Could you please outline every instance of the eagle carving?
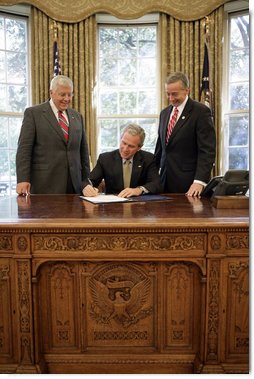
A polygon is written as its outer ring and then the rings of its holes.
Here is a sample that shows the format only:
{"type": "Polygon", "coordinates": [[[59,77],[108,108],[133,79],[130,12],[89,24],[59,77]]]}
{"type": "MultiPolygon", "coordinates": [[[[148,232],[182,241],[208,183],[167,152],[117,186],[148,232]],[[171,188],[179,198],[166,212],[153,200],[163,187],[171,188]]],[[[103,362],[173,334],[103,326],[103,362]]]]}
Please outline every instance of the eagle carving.
{"type": "Polygon", "coordinates": [[[129,279],[114,276],[106,279],[105,283],[94,278],[91,279],[89,285],[92,298],[92,302],[90,312],[91,317],[98,323],[110,324],[111,320],[114,320],[126,328],[136,323],[140,320],[149,316],[152,312],[152,307],[144,307],[147,302],[148,297],[151,285],[150,281],[147,277],[136,283],[129,279]]]}

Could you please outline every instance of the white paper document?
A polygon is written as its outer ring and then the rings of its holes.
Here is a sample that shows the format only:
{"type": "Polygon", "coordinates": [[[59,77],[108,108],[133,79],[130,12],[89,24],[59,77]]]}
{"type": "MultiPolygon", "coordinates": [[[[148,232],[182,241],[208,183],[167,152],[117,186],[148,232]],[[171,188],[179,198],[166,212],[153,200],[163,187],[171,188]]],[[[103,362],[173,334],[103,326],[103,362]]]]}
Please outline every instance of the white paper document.
{"type": "Polygon", "coordinates": [[[80,196],[81,199],[86,200],[95,204],[104,203],[124,202],[126,202],[130,201],[126,198],[122,198],[115,195],[110,195],[100,194],[98,195],[93,197],[85,196],[80,196]]]}

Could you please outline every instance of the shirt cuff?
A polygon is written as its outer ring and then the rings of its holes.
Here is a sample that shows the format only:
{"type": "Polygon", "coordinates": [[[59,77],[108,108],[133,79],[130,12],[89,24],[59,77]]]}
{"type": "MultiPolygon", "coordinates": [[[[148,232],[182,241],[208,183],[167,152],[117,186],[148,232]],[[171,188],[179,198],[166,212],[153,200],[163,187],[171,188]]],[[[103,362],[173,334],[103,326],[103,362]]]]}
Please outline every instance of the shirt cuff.
{"type": "Polygon", "coordinates": [[[199,180],[194,180],[193,183],[195,183],[203,185],[204,187],[208,184],[204,182],[199,180]]]}
{"type": "Polygon", "coordinates": [[[139,186],[139,187],[143,192],[143,194],[146,194],[150,192],[143,186],[139,186]]]}

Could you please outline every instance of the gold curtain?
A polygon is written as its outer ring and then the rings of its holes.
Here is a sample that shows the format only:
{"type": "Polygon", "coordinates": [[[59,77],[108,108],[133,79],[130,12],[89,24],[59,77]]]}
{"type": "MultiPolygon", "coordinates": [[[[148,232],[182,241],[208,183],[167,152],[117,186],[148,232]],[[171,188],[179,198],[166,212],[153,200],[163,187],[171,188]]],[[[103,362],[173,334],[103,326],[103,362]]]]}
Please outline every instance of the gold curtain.
{"type": "Polygon", "coordinates": [[[97,13],[109,13],[119,18],[130,19],[134,19],[142,16],[148,13],[155,12],[161,12],[172,16],[177,19],[187,21],[196,20],[202,18],[230,0],[211,0],[207,1],[201,0],[137,0],[124,0],[120,1],[114,0],[82,0],[70,2],[69,0],[0,0],[0,4],[5,5],[11,5],[21,3],[27,3],[38,8],[50,17],[58,21],[64,22],[75,23],[83,20],[88,17],[97,13]]]}
{"type": "Polygon", "coordinates": [[[72,107],[79,111],[84,117],[86,131],[92,163],[96,161],[96,137],[95,110],[93,101],[95,81],[96,59],[96,27],[95,16],[92,16],[80,22],[74,24],[60,23],[54,24],[54,20],[47,16],[42,12],[36,8],[32,7],[32,13],[31,17],[32,23],[32,28],[31,32],[32,38],[31,61],[32,67],[32,103],[37,104],[45,101],[49,96],[49,89],[50,81],[53,76],[53,46],[55,35],[54,25],[57,25],[58,36],[57,40],[62,74],[68,76],[73,80],[74,86],[74,95],[72,103],[72,107]]]}
{"type": "MultiPolygon", "coordinates": [[[[167,75],[175,71],[182,71],[186,73],[190,80],[191,94],[192,99],[199,100],[199,94],[202,74],[204,54],[205,34],[205,18],[199,20],[187,22],[178,20],[162,13],[160,21],[161,47],[161,57],[162,61],[161,70],[162,85],[161,89],[162,95],[162,109],[167,105],[167,100],[165,96],[165,90],[164,85],[167,75]]],[[[222,60],[223,13],[223,5],[209,15],[209,19],[210,41],[209,46],[210,70],[210,82],[212,90],[213,99],[214,117],[215,126],[217,138],[217,163],[214,172],[215,176],[219,171],[218,163],[220,158],[218,153],[219,151],[221,118],[221,82],[222,60]]]]}

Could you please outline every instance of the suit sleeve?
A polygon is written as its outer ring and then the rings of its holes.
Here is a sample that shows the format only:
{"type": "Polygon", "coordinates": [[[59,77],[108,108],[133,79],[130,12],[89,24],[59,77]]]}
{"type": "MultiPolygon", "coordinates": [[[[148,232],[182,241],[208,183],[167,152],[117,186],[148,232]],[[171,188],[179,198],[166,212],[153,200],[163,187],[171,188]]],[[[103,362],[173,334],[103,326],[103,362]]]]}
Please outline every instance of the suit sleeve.
{"type": "Polygon", "coordinates": [[[104,178],[104,173],[102,161],[103,163],[103,161],[101,153],[98,158],[97,162],[95,166],[91,172],[90,177],[90,179],[95,187],[99,187],[98,186],[104,178]]]}
{"type": "Polygon", "coordinates": [[[82,169],[82,179],[83,187],[88,184],[87,178],[89,177],[90,173],[90,162],[89,151],[84,124],[82,115],[80,115],[81,119],[82,129],[82,135],[80,147],[80,153],[82,169]]]}
{"type": "Polygon", "coordinates": [[[160,115],[158,131],[158,135],[156,144],[154,154],[155,158],[155,162],[158,169],[160,168],[162,152],[161,138],[160,133],[161,135],[162,121],[162,112],[160,115]]]}
{"type": "Polygon", "coordinates": [[[31,177],[31,165],[33,149],[35,138],[35,123],[31,109],[27,108],[24,113],[23,124],[22,122],[21,130],[18,142],[18,145],[16,157],[16,165],[17,183],[24,182],[30,182],[31,180],[30,175],[31,177]]]}
{"type": "Polygon", "coordinates": [[[216,136],[210,109],[203,104],[199,104],[203,107],[202,108],[199,114],[199,117],[197,121],[197,143],[198,151],[196,171],[194,179],[204,181],[202,182],[207,182],[210,180],[211,172],[213,165],[215,161],[216,149],[216,136]]]}
{"type": "Polygon", "coordinates": [[[148,164],[146,171],[146,181],[143,185],[143,182],[142,184],[149,192],[154,193],[158,193],[163,192],[163,189],[158,171],[158,168],[154,157],[153,157],[148,164]]]}

